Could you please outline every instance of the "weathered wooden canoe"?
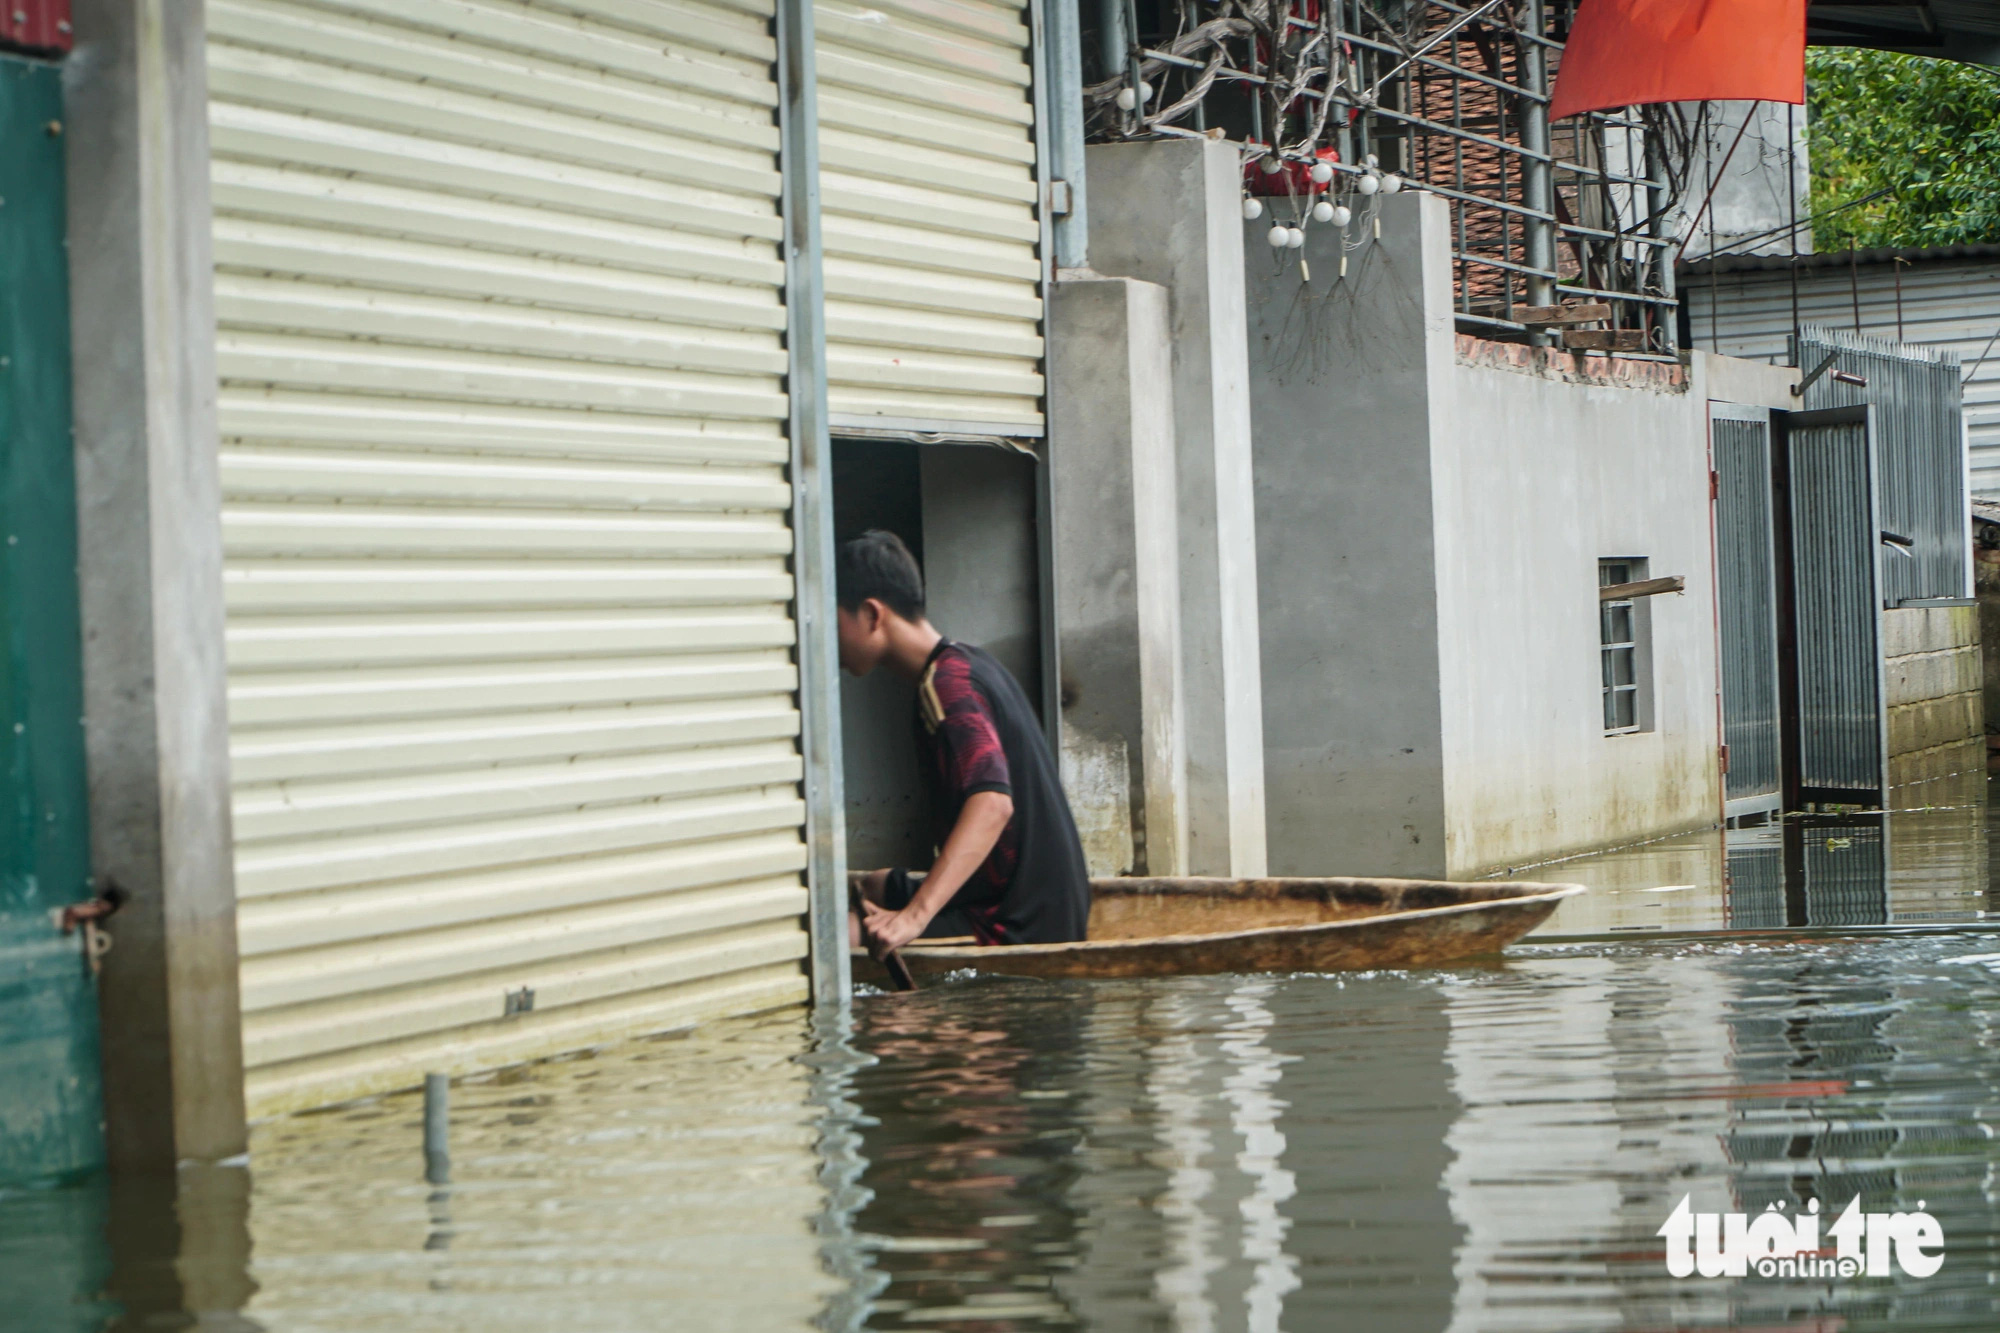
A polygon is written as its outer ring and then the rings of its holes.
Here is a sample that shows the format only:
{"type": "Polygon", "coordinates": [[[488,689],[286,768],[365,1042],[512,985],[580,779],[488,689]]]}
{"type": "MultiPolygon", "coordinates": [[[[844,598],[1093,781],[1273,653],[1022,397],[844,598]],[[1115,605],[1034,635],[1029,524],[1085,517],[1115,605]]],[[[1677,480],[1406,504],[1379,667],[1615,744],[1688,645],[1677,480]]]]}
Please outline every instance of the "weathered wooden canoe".
{"type": "MultiPolygon", "coordinates": [[[[917,980],[961,970],[1046,978],[1118,978],[1253,972],[1308,972],[1429,966],[1497,951],[1548,919],[1560,902],[1585,890],[1581,885],[1513,882],[1469,883],[1349,878],[1119,878],[1094,880],[1089,941],[982,948],[965,938],[916,942],[899,951],[917,980]]],[[[856,979],[886,985],[886,972],[863,952],[855,954],[856,979]]]]}

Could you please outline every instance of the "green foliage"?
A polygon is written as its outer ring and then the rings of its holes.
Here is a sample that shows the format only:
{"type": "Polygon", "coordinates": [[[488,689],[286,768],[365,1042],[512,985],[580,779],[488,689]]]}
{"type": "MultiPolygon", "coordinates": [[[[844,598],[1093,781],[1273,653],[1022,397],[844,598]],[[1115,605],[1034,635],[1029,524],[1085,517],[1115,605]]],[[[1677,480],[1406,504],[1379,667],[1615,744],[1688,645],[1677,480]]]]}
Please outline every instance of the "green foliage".
{"type": "Polygon", "coordinates": [[[1944,60],[1849,48],[1811,49],[1807,58],[1812,210],[1815,249],[1826,251],[1882,246],[1915,247],[2000,241],[2000,79],[1985,69],[1944,60]],[[1825,211],[1887,187],[1892,194],[1822,219],[1825,211]]]}

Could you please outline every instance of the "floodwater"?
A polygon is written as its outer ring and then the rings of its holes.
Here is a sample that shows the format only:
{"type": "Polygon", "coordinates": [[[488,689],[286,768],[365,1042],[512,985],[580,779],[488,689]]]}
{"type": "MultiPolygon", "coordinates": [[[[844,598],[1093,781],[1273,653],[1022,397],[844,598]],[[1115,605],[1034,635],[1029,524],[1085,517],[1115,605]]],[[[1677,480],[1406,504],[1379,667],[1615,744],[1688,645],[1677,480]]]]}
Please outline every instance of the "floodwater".
{"type": "Polygon", "coordinates": [[[0,1196],[1,1326],[37,1330],[167,1327],[170,1310],[201,1311],[204,1327],[282,1332],[884,1329],[1486,1333],[1729,1328],[1805,1332],[2000,1328],[2000,933],[1990,929],[1989,829],[1977,786],[1924,810],[1776,831],[1702,835],[1522,872],[1597,888],[1503,960],[1437,971],[1103,983],[973,980],[855,1002],[850,1026],[814,1026],[797,1012],[723,1023],[462,1082],[453,1089],[453,1182],[423,1182],[419,1096],[392,1096],[257,1126],[249,1164],[185,1172],[178,1198],[126,1197],[102,1183],[0,1196]],[[1858,1193],[1865,1212],[1928,1211],[1943,1229],[1946,1261],[1932,1277],[1672,1279],[1657,1232],[1684,1195],[1700,1213],[1819,1208],[1828,1219],[1858,1193]]]}

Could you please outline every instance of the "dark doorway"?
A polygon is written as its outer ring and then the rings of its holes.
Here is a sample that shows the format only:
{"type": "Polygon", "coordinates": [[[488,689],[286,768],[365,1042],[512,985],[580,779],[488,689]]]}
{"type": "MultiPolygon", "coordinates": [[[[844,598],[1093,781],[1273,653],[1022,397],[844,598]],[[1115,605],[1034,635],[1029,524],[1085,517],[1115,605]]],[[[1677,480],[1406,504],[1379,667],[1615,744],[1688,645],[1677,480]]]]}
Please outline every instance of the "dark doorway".
{"type": "MultiPolygon", "coordinates": [[[[833,450],[834,521],[836,542],[878,527],[901,536],[924,569],[930,617],[942,633],[987,648],[1016,676],[1030,700],[1042,699],[1041,573],[1037,522],[1035,458],[988,446],[908,443],[867,439],[835,439],[833,450]]],[[[930,814],[916,764],[911,687],[880,671],[866,680],[842,676],[842,735],[849,863],[857,870],[892,865],[927,866],[932,858],[930,814]]]]}

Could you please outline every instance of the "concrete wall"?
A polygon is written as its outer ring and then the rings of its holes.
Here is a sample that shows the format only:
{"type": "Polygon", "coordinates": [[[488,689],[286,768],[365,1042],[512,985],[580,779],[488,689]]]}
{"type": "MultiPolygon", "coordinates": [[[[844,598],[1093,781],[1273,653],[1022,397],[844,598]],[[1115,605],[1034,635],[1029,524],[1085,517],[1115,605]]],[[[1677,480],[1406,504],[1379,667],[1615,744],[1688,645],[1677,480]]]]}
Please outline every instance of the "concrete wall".
{"type": "Polygon", "coordinates": [[[1983,771],[1985,763],[1985,716],[1978,606],[1887,609],[1883,618],[1885,667],[1887,679],[1890,786],[1895,789],[1962,773],[1983,771]]]}
{"type": "Polygon", "coordinates": [[[1705,402],[1679,368],[1637,361],[1616,374],[1577,373],[1578,358],[1460,339],[1448,424],[1434,442],[1449,870],[1465,874],[1714,824],[1721,806],[1705,402]],[[1649,577],[1683,576],[1687,592],[1649,599],[1651,708],[1641,732],[1606,735],[1602,723],[1598,561],[1610,557],[1642,557],[1649,577]]]}
{"type": "Polygon", "coordinates": [[[188,1163],[233,1158],[246,1145],[226,704],[205,43],[201,6],[81,0],[74,6],[75,52],[64,63],[79,561],[93,873],[131,895],[108,929],[115,943],[100,977],[108,1158],[114,1173],[177,1172],[188,1163]]]}
{"type": "Polygon", "coordinates": [[[1062,777],[1092,874],[1185,874],[1188,844],[1173,412],[1168,292],[1160,286],[1131,279],[1069,274],[1051,288],[1049,375],[1057,615],[1061,643],[1062,777]]]}
{"type": "Polygon", "coordinates": [[[1339,276],[1340,237],[1314,228],[1303,252],[1272,253],[1256,225],[1246,229],[1271,865],[1275,873],[1368,873],[1461,876],[1717,823],[1720,807],[1705,401],[1688,370],[1659,362],[1617,362],[1480,342],[1452,333],[1447,213],[1436,197],[1406,194],[1382,201],[1380,241],[1358,226],[1345,277],[1339,276]],[[1650,606],[1653,698],[1648,731],[1607,737],[1602,726],[1597,576],[1600,557],[1643,557],[1652,575],[1682,574],[1689,591],[1650,606]]]}
{"type": "Polygon", "coordinates": [[[1341,237],[1328,228],[1312,228],[1303,252],[1272,252],[1263,237],[1268,223],[1245,228],[1255,435],[1255,481],[1270,868],[1273,874],[1445,874],[1446,864],[1433,476],[1435,417],[1452,377],[1449,270],[1442,229],[1419,232],[1417,196],[1396,196],[1382,205],[1383,240],[1363,244],[1338,282],[1341,237]],[[1315,278],[1303,279],[1300,256],[1315,278]]]}
{"type": "Polygon", "coordinates": [[[1246,356],[1239,157],[1235,146],[1207,139],[1095,146],[1087,150],[1092,217],[1091,256],[1097,271],[1157,283],[1169,292],[1187,747],[1191,871],[1205,874],[1260,875],[1266,867],[1266,831],[1249,375],[1246,356]]]}

